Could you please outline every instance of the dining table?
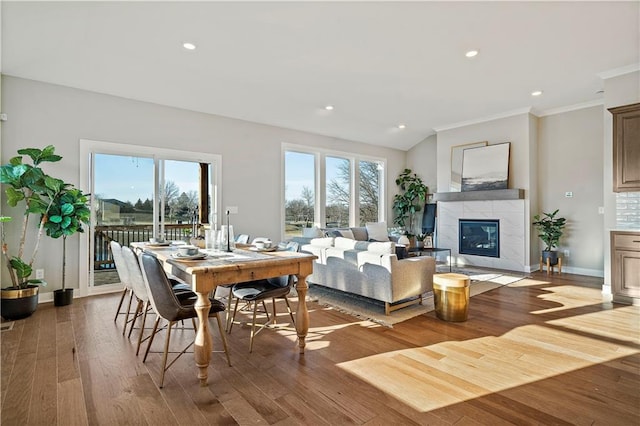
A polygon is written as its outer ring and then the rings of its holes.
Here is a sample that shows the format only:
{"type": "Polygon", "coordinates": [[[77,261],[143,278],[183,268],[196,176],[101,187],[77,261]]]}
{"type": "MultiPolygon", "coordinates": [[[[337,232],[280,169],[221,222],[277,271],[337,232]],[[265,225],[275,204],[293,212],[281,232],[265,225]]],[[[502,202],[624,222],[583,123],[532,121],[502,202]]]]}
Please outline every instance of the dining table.
{"type": "Polygon", "coordinates": [[[194,357],[198,372],[197,376],[201,386],[206,386],[208,379],[208,368],[210,363],[213,344],[208,324],[208,318],[211,306],[209,295],[218,286],[288,275],[295,275],[297,279],[296,288],[298,296],[295,325],[298,341],[299,354],[303,355],[309,326],[309,316],[306,300],[308,285],[305,278],[313,272],[313,264],[316,256],[304,253],[288,251],[274,251],[258,250],[252,247],[247,247],[230,251],[205,250],[201,249],[196,256],[181,256],[175,244],[154,244],[142,242],[131,243],[131,246],[152,254],[163,263],[165,271],[190,284],[197,297],[195,308],[199,320],[195,338],[194,357]]]}

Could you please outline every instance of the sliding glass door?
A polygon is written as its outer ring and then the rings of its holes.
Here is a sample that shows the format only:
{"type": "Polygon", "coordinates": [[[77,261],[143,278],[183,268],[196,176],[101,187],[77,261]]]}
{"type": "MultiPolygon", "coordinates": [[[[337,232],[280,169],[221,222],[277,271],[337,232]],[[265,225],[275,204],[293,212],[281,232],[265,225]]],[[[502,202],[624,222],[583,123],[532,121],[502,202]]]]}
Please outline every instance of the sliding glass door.
{"type": "Polygon", "coordinates": [[[90,141],[83,141],[86,157],[87,188],[92,195],[91,200],[93,213],[86,253],[87,275],[86,294],[110,291],[122,287],[109,248],[110,241],[115,241],[126,246],[133,242],[146,241],[151,237],[161,235],[170,240],[186,241],[203,233],[205,228],[217,222],[220,159],[217,155],[189,153],[170,150],[162,150],[131,146],[90,141]]]}

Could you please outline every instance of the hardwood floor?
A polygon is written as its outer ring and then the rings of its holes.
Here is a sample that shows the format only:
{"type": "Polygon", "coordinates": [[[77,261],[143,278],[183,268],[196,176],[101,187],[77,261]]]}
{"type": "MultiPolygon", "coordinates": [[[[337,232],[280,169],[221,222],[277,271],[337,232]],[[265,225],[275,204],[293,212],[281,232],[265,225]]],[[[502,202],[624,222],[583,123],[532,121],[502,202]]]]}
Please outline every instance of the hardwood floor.
{"type": "MultiPolygon", "coordinates": [[[[286,310],[279,306],[282,330],[265,330],[256,337],[253,354],[248,353],[249,327],[235,326],[229,340],[233,367],[228,367],[223,354],[214,354],[207,387],[199,387],[192,355],[186,354],[168,370],[164,389],[157,389],[161,354],[152,354],[144,365],[141,356],[135,357],[135,339],[122,336],[122,319],[112,322],[119,295],[115,294],[75,300],[71,306],[58,308],[43,303],[31,318],[15,322],[12,330],[2,332],[1,425],[131,425],[276,424],[280,425],[407,424],[459,425],[466,424],[573,424],[640,425],[640,308],[602,302],[601,279],[566,274],[549,276],[535,273],[529,278],[471,298],[469,320],[460,324],[438,321],[433,312],[387,328],[310,303],[311,326],[305,356],[297,355],[294,330],[288,326],[286,310]]],[[[176,341],[193,339],[193,330],[175,332],[176,341]]],[[[221,341],[213,326],[214,345],[219,349],[221,341]]],[[[153,348],[162,350],[162,336],[158,336],[153,348]]]]}

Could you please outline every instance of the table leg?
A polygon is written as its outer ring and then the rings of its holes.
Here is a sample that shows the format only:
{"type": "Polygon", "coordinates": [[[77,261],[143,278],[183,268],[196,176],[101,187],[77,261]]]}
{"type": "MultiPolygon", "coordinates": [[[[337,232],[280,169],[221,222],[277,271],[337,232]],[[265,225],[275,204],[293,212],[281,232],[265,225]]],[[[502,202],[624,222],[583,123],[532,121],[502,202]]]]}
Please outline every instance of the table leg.
{"type": "Polygon", "coordinates": [[[206,386],[208,378],[208,368],[213,348],[212,339],[209,329],[208,320],[211,304],[208,296],[208,292],[197,292],[197,301],[195,305],[195,309],[197,313],[199,321],[199,325],[196,334],[194,348],[194,356],[196,364],[199,370],[198,377],[201,386],[206,386]]]}
{"type": "Polygon", "coordinates": [[[299,345],[299,352],[304,355],[305,344],[306,346],[306,338],[309,327],[309,316],[306,301],[306,296],[308,288],[308,285],[306,281],[306,276],[297,275],[298,280],[296,286],[298,297],[298,305],[296,313],[296,328],[299,345]]]}

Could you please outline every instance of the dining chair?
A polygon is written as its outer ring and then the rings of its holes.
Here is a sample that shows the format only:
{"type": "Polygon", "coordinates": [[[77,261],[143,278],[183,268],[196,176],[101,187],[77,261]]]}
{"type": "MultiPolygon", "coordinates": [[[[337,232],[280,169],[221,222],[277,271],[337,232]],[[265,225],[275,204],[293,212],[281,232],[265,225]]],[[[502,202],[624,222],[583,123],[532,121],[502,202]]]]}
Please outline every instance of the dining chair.
{"type": "MultiPolygon", "coordinates": [[[[295,275],[286,275],[278,277],[239,283],[232,286],[232,292],[236,300],[232,317],[227,330],[230,334],[233,326],[238,309],[238,305],[241,300],[246,302],[253,303],[253,313],[250,339],[249,352],[252,352],[254,337],[267,326],[276,323],[276,299],[284,299],[293,324],[295,325],[295,319],[287,296],[288,296],[295,281],[295,275]],[[268,321],[260,325],[256,332],[256,324],[257,310],[259,302],[263,307],[268,321]],[[272,316],[270,317],[265,304],[266,299],[272,299],[272,316]]],[[[299,244],[295,242],[289,242],[285,247],[285,251],[299,251],[299,244]]]]}
{"type": "Polygon", "coordinates": [[[250,238],[248,234],[240,234],[235,238],[235,242],[237,243],[244,244],[248,244],[250,238]]]}
{"type": "Polygon", "coordinates": [[[118,316],[121,315],[125,315],[125,321],[123,327],[123,335],[125,334],[127,326],[129,322],[129,317],[134,294],[133,295],[133,290],[131,285],[127,267],[122,256],[122,246],[116,241],[110,241],[109,246],[120,281],[123,285],[123,288],[116,312],[113,322],[117,322],[118,316]],[[122,306],[127,294],[129,294],[129,299],[126,312],[121,312],[122,306]]]}
{"type": "MultiPolygon", "coordinates": [[[[148,292],[144,284],[144,280],[137,256],[131,248],[125,246],[121,248],[121,255],[124,262],[132,289],[137,300],[137,304],[133,317],[130,322],[128,337],[130,337],[136,325],[138,319],[142,318],[136,350],[138,356],[141,343],[150,337],[143,338],[147,315],[151,308],[148,292]]],[[[191,287],[187,284],[174,278],[169,280],[173,292],[180,301],[190,301],[195,302],[197,297],[195,293],[191,291],[191,287]]]]}
{"type": "MultiPolygon", "coordinates": [[[[179,352],[169,351],[171,332],[174,325],[181,320],[190,319],[195,322],[197,315],[195,308],[195,300],[191,299],[180,301],[172,290],[171,284],[159,260],[149,253],[141,253],[139,257],[144,283],[148,293],[150,303],[157,315],[153,330],[148,343],[143,360],[145,362],[156,334],[160,331],[158,328],[162,319],[167,322],[164,348],[162,362],[162,369],[159,388],[162,388],[166,371],[172,366],[181,355],[187,352],[194,342],[192,341],[183,349],[179,352]],[[177,353],[176,357],[167,365],[168,353],[177,353]]],[[[210,299],[211,305],[209,316],[216,318],[222,342],[228,365],[231,366],[230,357],[225,334],[223,330],[219,314],[225,311],[226,307],[223,303],[215,299],[210,299]]]]}

